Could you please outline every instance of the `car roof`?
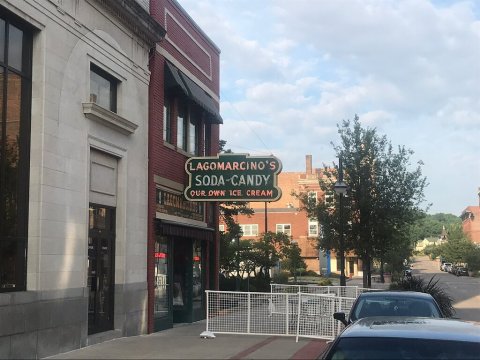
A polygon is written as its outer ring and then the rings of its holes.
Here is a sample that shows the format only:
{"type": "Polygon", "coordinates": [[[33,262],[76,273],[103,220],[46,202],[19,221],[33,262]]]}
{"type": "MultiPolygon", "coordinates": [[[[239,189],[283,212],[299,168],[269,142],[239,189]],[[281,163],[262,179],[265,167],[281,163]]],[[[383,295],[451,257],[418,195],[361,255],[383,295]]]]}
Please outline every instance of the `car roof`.
{"type": "Polygon", "coordinates": [[[411,291],[368,291],[363,293],[362,293],[358,296],[360,297],[364,297],[373,298],[377,297],[381,298],[386,296],[390,297],[407,298],[405,297],[420,299],[431,299],[433,298],[430,294],[426,293],[411,291]]]}
{"type": "Polygon", "coordinates": [[[381,316],[377,317],[369,317],[360,319],[346,328],[340,335],[342,337],[399,338],[416,338],[476,342],[480,342],[480,324],[458,320],[449,319],[389,316],[381,316]]]}

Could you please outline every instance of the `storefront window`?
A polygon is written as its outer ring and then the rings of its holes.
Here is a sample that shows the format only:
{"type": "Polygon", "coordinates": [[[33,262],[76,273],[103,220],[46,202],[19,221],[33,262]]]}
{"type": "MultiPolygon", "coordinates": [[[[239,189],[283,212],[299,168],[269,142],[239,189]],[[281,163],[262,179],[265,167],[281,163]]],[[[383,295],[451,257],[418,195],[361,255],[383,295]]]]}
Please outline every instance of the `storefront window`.
{"type": "Polygon", "coordinates": [[[193,294],[192,298],[193,302],[193,310],[197,309],[202,308],[203,289],[202,278],[202,242],[196,239],[193,243],[193,270],[192,275],[193,279],[192,284],[193,282],[193,294]]]}
{"type": "Polygon", "coordinates": [[[167,238],[158,235],[155,242],[154,263],[154,292],[155,296],[154,305],[154,318],[161,318],[168,317],[169,314],[168,297],[168,247],[167,238]]]}
{"type": "Polygon", "coordinates": [[[29,159],[30,145],[31,61],[32,33],[25,25],[19,23],[3,10],[0,14],[0,292],[26,290],[26,255],[28,220],[29,159]]]}

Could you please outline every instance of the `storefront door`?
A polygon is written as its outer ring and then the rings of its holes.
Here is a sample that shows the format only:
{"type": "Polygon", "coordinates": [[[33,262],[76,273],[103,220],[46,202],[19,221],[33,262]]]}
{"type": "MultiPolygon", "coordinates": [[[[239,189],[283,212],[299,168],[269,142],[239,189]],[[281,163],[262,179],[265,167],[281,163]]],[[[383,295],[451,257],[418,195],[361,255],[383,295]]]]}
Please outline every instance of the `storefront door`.
{"type": "Polygon", "coordinates": [[[89,215],[88,261],[88,287],[89,291],[88,310],[88,335],[113,329],[114,297],[114,251],[115,229],[115,209],[99,205],[90,204],[89,215]]]}
{"type": "Polygon", "coordinates": [[[174,323],[179,323],[192,322],[192,241],[188,239],[182,239],[175,239],[173,247],[174,251],[173,278],[173,319],[174,323]]]}
{"type": "Polygon", "coordinates": [[[171,257],[171,247],[169,239],[163,236],[157,236],[155,241],[154,264],[154,332],[173,327],[173,320],[171,294],[172,294],[171,281],[172,264],[171,257]]]}

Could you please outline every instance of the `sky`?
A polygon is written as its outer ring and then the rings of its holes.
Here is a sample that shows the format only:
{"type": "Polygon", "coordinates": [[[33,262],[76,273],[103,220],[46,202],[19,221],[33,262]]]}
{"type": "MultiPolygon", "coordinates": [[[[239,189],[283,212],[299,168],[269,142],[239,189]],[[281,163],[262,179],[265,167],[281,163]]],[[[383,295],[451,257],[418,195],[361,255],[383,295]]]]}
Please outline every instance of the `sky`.
{"type": "Polygon", "coordinates": [[[358,115],[363,127],[375,128],[380,136],[385,135],[394,146],[401,145],[414,151],[411,157],[411,170],[420,161],[424,162],[423,171],[429,184],[425,190],[426,204],[431,204],[427,213],[449,213],[459,216],[466,206],[479,206],[478,193],[480,185],[480,1],[369,0],[177,0],[220,50],[220,110],[224,123],[221,127],[220,138],[227,141],[226,147],[237,153],[247,153],[251,155],[274,155],[281,160],[284,172],[305,171],[305,155],[312,154],[313,166],[318,168],[337,161],[332,144],[340,145],[337,125],[358,115]]]}

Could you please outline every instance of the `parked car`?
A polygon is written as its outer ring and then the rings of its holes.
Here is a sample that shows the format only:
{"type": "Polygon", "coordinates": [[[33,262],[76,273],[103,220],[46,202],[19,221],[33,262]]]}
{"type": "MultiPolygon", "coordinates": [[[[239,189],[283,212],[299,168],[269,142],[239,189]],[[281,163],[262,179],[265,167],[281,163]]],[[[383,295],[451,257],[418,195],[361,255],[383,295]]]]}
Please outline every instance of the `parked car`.
{"type": "Polygon", "coordinates": [[[346,328],[330,345],[320,358],[325,359],[478,359],[480,352],[480,325],[474,323],[457,320],[409,317],[371,317],[359,320],[346,328]]]}
{"type": "Polygon", "coordinates": [[[449,267],[448,272],[452,274],[455,274],[456,272],[456,270],[458,266],[457,265],[453,265],[449,267]]]}
{"type": "Polygon", "coordinates": [[[451,263],[446,262],[441,265],[441,270],[445,272],[449,271],[448,270],[448,267],[449,269],[452,265],[452,263],[451,263]]]}
{"type": "Polygon", "coordinates": [[[333,315],[336,320],[340,321],[346,326],[362,318],[374,316],[417,316],[439,318],[444,317],[439,306],[433,297],[429,294],[420,292],[408,291],[373,291],[360,294],[355,301],[349,313],[348,320],[344,312],[337,312],[333,315]]]}
{"type": "Polygon", "coordinates": [[[458,276],[468,276],[468,269],[464,267],[460,267],[456,268],[456,270],[455,275],[458,276]]]}

